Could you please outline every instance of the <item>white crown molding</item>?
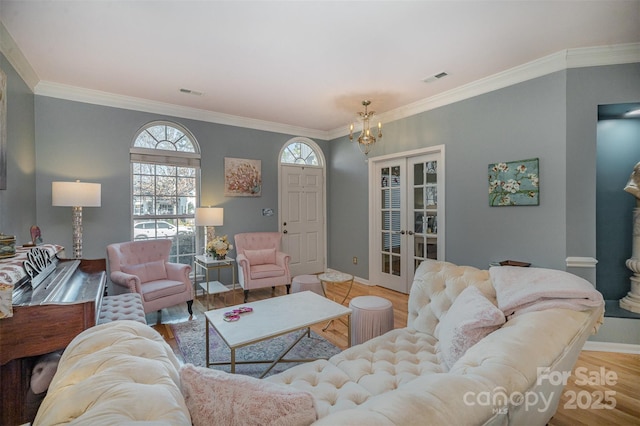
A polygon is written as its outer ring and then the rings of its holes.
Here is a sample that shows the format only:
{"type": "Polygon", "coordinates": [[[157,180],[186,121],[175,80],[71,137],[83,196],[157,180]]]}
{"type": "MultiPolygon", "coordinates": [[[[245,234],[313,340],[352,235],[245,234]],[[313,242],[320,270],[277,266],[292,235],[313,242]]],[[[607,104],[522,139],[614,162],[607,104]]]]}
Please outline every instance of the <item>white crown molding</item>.
{"type": "MultiPolygon", "coordinates": [[[[564,50],[521,65],[436,95],[378,115],[382,122],[391,122],[463,100],[556,72],[572,68],[620,64],[640,62],[640,43],[631,43],[627,44],[572,49],[564,50]]],[[[329,140],[335,139],[347,135],[349,131],[349,126],[345,126],[329,131],[329,140]]]]}
{"type": "Polygon", "coordinates": [[[33,92],[40,79],[24,56],[12,37],[0,20],[0,50],[12,66],[30,89],[33,92]]]}
{"type": "MultiPolygon", "coordinates": [[[[0,50],[35,94],[88,103],[160,114],[221,124],[326,140],[333,140],[348,134],[350,129],[346,126],[328,131],[305,128],[192,108],[92,90],[49,82],[41,81],[2,23],[0,21],[0,50]]],[[[562,70],[581,67],[611,65],[640,62],[640,43],[623,44],[571,49],[564,50],[490,76],[428,98],[423,99],[379,115],[381,121],[389,122],[408,117],[440,107],[562,70]]]]}
{"type": "Polygon", "coordinates": [[[640,43],[630,43],[624,44],[605,46],[570,49],[567,52],[567,68],[576,68],[594,66],[601,66],[640,62],[640,43]]]}
{"type": "Polygon", "coordinates": [[[154,101],[133,97],[115,94],[56,83],[41,81],[36,85],[34,94],[39,95],[99,105],[146,112],[166,115],[240,127],[279,133],[327,140],[327,132],[311,129],[226,114],[154,101]]]}

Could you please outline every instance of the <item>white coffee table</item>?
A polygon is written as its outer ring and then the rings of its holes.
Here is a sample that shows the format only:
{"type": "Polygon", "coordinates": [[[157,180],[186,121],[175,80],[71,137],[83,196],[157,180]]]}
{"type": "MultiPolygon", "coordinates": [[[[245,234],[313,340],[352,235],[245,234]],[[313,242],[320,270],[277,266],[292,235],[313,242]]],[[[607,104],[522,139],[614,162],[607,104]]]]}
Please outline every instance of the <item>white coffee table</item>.
{"type": "MultiPolygon", "coordinates": [[[[347,315],[347,323],[350,324],[351,309],[310,291],[299,292],[250,303],[239,305],[253,307],[253,312],[241,314],[239,320],[232,322],[224,321],[224,313],[230,311],[234,307],[212,310],[205,312],[206,322],[206,366],[217,365],[231,365],[231,373],[235,373],[235,364],[271,363],[261,377],[265,375],[279,362],[304,362],[313,361],[312,359],[294,360],[282,358],[305,336],[310,336],[310,326],[347,315]],[[302,329],[308,330],[304,333],[278,356],[275,360],[235,361],[235,349],[302,329]],[[231,362],[211,362],[209,355],[209,325],[210,323],[231,351],[231,362]]],[[[347,326],[348,334],[347,342],[351,342],[350,331],[350,326],[347,326]]]]}

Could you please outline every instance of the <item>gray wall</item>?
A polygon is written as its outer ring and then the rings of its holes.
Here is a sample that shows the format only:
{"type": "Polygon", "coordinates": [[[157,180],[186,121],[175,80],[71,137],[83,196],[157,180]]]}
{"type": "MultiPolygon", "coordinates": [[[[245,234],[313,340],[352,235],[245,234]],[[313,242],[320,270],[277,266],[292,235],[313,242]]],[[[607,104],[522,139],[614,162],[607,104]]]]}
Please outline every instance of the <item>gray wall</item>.
{"type": "MultiPolygon", "coordinates": [[[[200,145],[202,158],[201,185],[201,204],[225,207],[224,226],[216,228],[216,233],[234,235],[241,232],[278,230],[278,156],[281,148],[293,136],[224,125],[88,104],[40,96],[36,96],[37,186],[38,218],[47,241],[54,241],[71,248],[71,208],[51,206],[51,181],[81,179],[81,181],[102,183],[102,207],[83,209],[84,240],[83,258],[105,257],[105,248],[110,243],[130,240],[130,176],[129,149],[137,130],[152,120],[167,120],[179,123],[191,131],[200,145]],[[224,169],[224,157],[262,159],[263,188],[261,197],[223,197],[224,169]],[[273,208],[276,214],[271,217],[262,217],[261,208],[273,208]]],[[[323,150],[327,149],[327,141],[317,141],[323,150]]]]}
{"type": "Polygon", "coordinates": [[[331,142],[328,160],[329,167],[327,188],[328,210],[327,218],[328,230],[328,267],[350,273],[358,277],[367,279],[368,275],[368,225],[369,221],[368,196],[368,166],[364,156],[360,151],[355,143],[349,141],[348,136],[331,142]],[[353,257],[358,257],[358,264],[354,265],[352,261],[353,257]]]}
{"type": "Polygon", "coordinates": [[[35,171],[34,96],[30,90],[4,56],[0,53],[0,67],[7,76],[7,186],[7,190],[0,190],[0,232],[16,236],[17,244],[23,244],[30,241],[30,226],[36,224],[35,171]]]}
{"type": "MultiPolygon", "coordinates": [[[[564,270],[567,256],[596,257],[596,162],[597,108],[600,104],[637,102],[640,98],[640,63],[621,65],[570,69],[522,83],[391,123],[385,123],[383,140],[375,154],[381,155],[441,144],[446,146],[446,261],[486,268],[489,262],[508,258],[530,262],[535,266],[564,270]],[[540,206],[488,208],[486,172],[488,163],[533,158],[540,158],[540,206]]],[[[368,265],[349,265],[354,253],[367,253],[369,241],[366,236],[368,209],[366,167],[361,166],[361,155],[344,138],[333,141],[331,154],[330,255],[330,266],[368,278],[368,265]],[[338,157],[341,165],[338,171],[333,163],[338,157]],[[349,179],[333,182],[341,174],[349,179]],[[352,229],[365,233],[358,236],[352,229]],[[349,170],[344,162],[352,162],[349,170]],[[341,232],[333,232],[337,225],[341,232]]],[[[616,327],[605,327],[590,340],[640,344],[640,327],[635,319],[617,319],[616,327]],[[627,330],[623,341],[614,333],[617,328],[627,330]]],[[[575,272],[593,282],[607,295],[609,280],[596,282],[596,270],[576,268],[575,272]]]]}
{"type": "MultiPolygon", "coordinates": [[[[565,109],[565,71],[539,78],[390,123],[385,123],[383,139],[373,155],[383,155],[443,144],[446,150],[445,163],[446,207],[446,259],[454,263],[471,265],[486,269],[491,261],[510,259],[532,262],[535,266],[563,269],[566,253],[564,237],[565,227],[565,109]],[[540,158],[540,206],[488,207],[487,165],[499,161],[511,161],[536,157],[540,158]]],[[[368,264],[351,265],[352,256],[357,255],[366,262],[368,246],[367,230],[368,226],[367,167],[360,152],[345,137],[332,142],[330,180],[330,266],[368,278],[368,264]]]]}

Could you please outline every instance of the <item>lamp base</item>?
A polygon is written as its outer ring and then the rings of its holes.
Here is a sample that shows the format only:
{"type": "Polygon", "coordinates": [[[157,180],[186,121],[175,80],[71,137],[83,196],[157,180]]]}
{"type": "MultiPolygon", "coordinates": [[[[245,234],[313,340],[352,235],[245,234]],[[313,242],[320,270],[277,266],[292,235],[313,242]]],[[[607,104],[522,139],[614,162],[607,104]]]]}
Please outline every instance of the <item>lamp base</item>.
{"type": "Polygon", "coordinates": [[[82,207],[72,207],[72,216],[73,238],[73,256],[76,260],[82,258],[82,235],[83,231],[82,222],[82,207]]]}
{"type": "Polygon", "coordinates": [[[213,226],[206,226],[206,235],[205,246],[206,248],[206,244],[210,241],[212,241],[215,235],[215,227],[213,226]]]}

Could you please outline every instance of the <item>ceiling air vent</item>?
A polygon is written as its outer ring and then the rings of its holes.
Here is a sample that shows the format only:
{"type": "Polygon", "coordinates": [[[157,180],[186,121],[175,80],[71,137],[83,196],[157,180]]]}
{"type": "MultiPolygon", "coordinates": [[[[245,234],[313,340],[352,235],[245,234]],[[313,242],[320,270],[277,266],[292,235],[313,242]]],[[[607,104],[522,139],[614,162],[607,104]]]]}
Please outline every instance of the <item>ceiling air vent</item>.
{"type": "Polygon", "coordinates": [[[436,81],[445,77],[449,75],[448,73],[443,71],[444,72],[441,72],[423,79],[423,82],[428,83],[430,83],[436,81]]]}
{"type": "Polygon", "coordinates": [[[178,90],[182,93],[188,94],[196,96],[202,96],[203,94],[202,92],[194,91],[190,89],[182,88],[178,90]]]}

